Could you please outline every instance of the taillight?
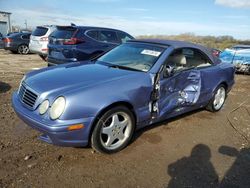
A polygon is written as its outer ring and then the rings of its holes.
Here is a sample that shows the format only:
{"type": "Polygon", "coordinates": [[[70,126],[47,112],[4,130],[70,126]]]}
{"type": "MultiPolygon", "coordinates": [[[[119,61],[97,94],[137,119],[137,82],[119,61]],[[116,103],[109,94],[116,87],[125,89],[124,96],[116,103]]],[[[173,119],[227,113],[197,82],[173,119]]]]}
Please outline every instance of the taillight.
{"type": "Polygon", "coordinates": [[[43,37],[39,39],[41,40],[39,41],[48,41],[48,37],[43,37]]]}
{"type": "Polygon", "coordinates": [[[72,38],[70,39],[65,39],[63,43],[65,45],[73,45],[78,44],[84,42],[84,40],[76,38],[72,38]]]}
{"type": "Polygon", "coordinates": [[[12,42],[12,39],[8,38],[4,38],[4,40],[2,40],[6,43],[8,43],[12,42]]]}

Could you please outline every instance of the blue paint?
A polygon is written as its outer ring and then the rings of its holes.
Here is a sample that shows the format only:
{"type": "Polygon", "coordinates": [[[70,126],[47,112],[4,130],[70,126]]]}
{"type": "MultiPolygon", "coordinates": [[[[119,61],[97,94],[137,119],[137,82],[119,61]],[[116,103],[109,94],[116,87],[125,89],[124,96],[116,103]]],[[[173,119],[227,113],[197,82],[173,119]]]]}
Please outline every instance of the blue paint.
{"type": "MultiPolygon", "coordinates": [[[[151,62],[153,66],[147,71],[129,70],[112,66],[109,64],[97,61],[95,63],[90,61],[72,63],[43,69],[28,73],[23,83],[30,89],[36,93],[38,97],[34,105],[33,109],[28,108],[21,100],[17,91],[13,93],[12,100],[13,108],[21,119],[26,123],[32,127],[43,133],[41,140],[58,145],[67,146],[87,146],[94,123],[98,115],[106,108],[111,105],[119,103],[127,104],[133,107],[133,111],[136,117],[136,128],[138,129],[156,122],[206,106],[213,96],[216,88],[222,83],[226,84],[228,93],[234,84],[234,68],[231,64],[221,63],[204,47],[185,42],[152,40],[139,40],[129,42],[122,45],[139,46],[145,46],[145,49],[162,49],[161,53],[155,62],[151,62]],[[169,77],[165,77],[161,68],[165,63],[170,54],[181,48],[188,48],[198,50],[208,58],[212,66],[204,67],[196,67],[178,72],[169,77]],[[49,111],[41,116],[38,111],[39,105],[47,98],[51,105],[55,99],[60,96],[64,96],[66,100],[66,106],[63,114],[56,120],[49,119],[49,111]],[[67,127],[71,125],[83,123],[86,128],[76,131],[68,131],[67,127]],[[151,106],[153,105],[152,93],[156,87],[157,95],[159,97],[154,99],[156,111],[153,119],[151,106]],[[159,80],[155,84],[156,76],[159,76],[159,80]]],[[[149,51],[148,53],[154,56],[158,53],[149,51]]],[[[156,58],[150,58],[151,61],[156,58]]],[[[127,56],[132,59],[133,57],[127,56]]]]}

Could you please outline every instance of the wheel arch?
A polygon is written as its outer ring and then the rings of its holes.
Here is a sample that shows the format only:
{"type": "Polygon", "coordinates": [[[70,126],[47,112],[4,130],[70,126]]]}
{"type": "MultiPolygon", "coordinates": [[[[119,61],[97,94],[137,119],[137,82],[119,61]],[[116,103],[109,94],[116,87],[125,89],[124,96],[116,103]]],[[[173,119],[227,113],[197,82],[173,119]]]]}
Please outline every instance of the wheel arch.
{"type": "Polygon", "coordinates": [[[18,47],[20,47],[22,45],[28,46],[29,48],[29,44],[23,43],[19,44],[18,47]]]}
{"type": "Polygon", "coordinates": [[[228,85],[226,81],[222,81],[222,83],[221,81],[217,87],[221,85],[224,85],[225,87],[226,92],[228,89],[228,85]]]}
{"type": "Polygon", "coordinates": [[[222,81],[218,82],[212,90],[212,95],[213,93],[212,98],[213,96],[220,85],[224,85],[225,87],[226,93],[228,91],[228,87],[229,87],[227,82],[225,81],[222,81]]]}
{"type": "Polygon", "coordinates": [[[98,120],[99,120],[104,113],[113,108],[119,106],[124,106],[128,108],[131,112],[133,115],[135,119],[135,122],[137,122],[137,118],[134,108],[132,104],[126,101],[119,101],[115,102],[101,109],[97,114],[91,126],[91,129],[89,133],[88,143],[90,143],[92,133],[98,120]]]}

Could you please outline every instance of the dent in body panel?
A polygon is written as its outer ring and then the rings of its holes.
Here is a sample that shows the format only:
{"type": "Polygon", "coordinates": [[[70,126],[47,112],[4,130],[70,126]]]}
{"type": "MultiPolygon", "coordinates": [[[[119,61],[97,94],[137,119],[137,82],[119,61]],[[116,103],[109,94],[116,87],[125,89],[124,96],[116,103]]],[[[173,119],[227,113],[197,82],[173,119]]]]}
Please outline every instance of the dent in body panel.
{"type": "Polygon", "coordinates": [[[178,99],[181,104],[186,104],[184,103],[191,105],[197,103],[198,100],[201,92],[201,78],[200,73],[199,71],[195,71],[190,73],[187,80],[190,82],[183,90],[179,92],[179,97],[178,99]]]}
{"type": "Polygon", "coordinates": [[[196,105],[199,101],[200,96],[201,92],[201,78],[200,71],[196,70],[192,70],[192,71],[181,72],[174,76],[162,81],[161,86],[161,93],[159,102],[160,104],[160,112],[159,116],[162,117],[166,117],[170,114],[180,111],[186,107],[196,105]]]}

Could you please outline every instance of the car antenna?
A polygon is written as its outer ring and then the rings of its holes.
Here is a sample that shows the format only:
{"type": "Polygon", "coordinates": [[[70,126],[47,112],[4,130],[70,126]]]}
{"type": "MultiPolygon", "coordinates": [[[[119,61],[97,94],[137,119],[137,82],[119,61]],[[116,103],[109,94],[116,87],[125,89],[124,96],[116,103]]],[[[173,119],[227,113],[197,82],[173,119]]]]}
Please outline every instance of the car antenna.
{"type": "Polygon", "coordinates": [[[76,24],[72,23],[71,22],[71,26],[76,26],[76,24]]]}

